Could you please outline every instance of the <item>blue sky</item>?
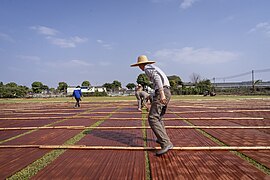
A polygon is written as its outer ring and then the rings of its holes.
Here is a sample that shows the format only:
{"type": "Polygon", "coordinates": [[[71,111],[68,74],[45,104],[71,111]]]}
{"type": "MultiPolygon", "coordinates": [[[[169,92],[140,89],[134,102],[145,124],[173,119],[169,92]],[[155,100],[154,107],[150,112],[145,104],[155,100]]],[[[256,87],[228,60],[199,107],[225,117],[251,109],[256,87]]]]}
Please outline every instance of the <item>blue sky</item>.
{"type": "Polygon", "coordinates": [[[216,78],[216,82],[243,81],[251,80],[251,74],[234,78],[223,78],[249,72],[255,69],[255,79],[270,81],[270,71],[261,72],[257,70],[270,69],[270,15],[269,10],[270,0],[48,0],[44,1],[32,0],[0,0],[0,81],[5,83],[12,82],[30,87],[32,82],[39,81],[51,87],[57,87],[58,82],[64,81],[71,85],[81,84],[85,80],[89,80],[92,85],[99,85],[116,80],[121,81],[123,88],[128,83],[135,83],[138,75],[143,72],[136,68],[131,68],[130,64],[135,63],[139,55],[145,54],[159,66],[168,75],[179,75],[184,82],[189,82],[193,73],[198,74],[203,79],[211,79],[216,78]]]}

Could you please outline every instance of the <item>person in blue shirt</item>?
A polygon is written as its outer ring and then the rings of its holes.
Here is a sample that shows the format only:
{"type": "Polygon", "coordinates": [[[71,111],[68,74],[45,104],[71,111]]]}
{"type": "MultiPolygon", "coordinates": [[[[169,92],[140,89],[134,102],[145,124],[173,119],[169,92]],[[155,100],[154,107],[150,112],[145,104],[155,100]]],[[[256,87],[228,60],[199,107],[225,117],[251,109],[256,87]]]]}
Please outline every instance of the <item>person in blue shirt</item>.
{"type": "Polygon", "coordinates": [[[73,93],[73,97],[77,100],[76,101],[74,108],[79,107],[80,107],[80,103],[82,95],[81,89],[80,86],[78,86],[74,89],[73,93]]]}

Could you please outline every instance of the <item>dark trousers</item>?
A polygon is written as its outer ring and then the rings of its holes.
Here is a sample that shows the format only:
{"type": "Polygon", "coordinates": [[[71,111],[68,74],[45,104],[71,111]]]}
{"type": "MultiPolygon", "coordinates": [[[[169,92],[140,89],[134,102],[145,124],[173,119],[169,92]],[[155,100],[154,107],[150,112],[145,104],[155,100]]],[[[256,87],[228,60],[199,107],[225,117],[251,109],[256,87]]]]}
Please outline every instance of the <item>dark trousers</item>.
{"type": "Polygon", "coordinates": [[[167,106],[169,102],[171,97],[171,93],[169,88],[164,88],[164,93],[166,97],[167,101],[167,104],[165,105],[160,102],[160,93],[157,89],[155,92],[155,96],[154,94],[152,105],[151,103],[151,108],[149,112],[148,121],[151,128],[156,136],[158,141],[161,143],[161,147],[167,146],[171,144],[172,144],[169,137],[168,136],[165,129],[163,120],[162,119],[164,115],[166,112],[167,106]]]}
{"type": "Polygon", "coordinates": [[[79,98],[75,98],[76,100],[75,107],[80,107],[80,103],[81,99],[79,98]]]}

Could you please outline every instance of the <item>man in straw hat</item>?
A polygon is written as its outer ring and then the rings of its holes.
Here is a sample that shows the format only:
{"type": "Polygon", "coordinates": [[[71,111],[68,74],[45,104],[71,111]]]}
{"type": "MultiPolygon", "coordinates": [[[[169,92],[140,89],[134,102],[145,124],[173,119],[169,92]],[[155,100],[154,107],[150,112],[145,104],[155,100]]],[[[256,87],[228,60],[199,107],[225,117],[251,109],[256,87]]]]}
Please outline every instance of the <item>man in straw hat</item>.
{"type": "Polygon", "coordinates": [[[157,151],[156,154],[158,156],[163,154],[167,152],[171,149],[173,148],[173,144],[171,143],[170,139],[167,134],[162,119],[166,111],[168,103],[171,97],[170,86],[168,78],[162,70],[154,65],[153,66],[154,61],[149,61],[147,57],[148,56],[142,55],[138,57],[137,63],[131,65],[131,67],[139,66],[140,69],[145,72],[145,73],[150,80],[154,85],[155,92],[149,113],[148,117],[148,121],[150,126],[157,138],[156,142],[160,144],[161,146],[161,150],[157,151]]]}

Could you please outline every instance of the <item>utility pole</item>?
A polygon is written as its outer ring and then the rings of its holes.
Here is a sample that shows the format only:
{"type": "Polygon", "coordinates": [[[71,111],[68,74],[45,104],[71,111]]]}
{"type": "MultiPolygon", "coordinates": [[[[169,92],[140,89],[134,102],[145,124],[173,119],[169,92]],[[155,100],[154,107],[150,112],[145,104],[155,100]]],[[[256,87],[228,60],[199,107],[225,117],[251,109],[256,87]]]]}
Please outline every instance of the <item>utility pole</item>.
{"type": "Polygon", "coordinates": [[[252,70],[252,84],[253,92],[255,92],[255,88],[254,75],[254,70],[252,70]]]}
{"type": "Polygon", "coordinates": [[[215,82],[216,78],[214,77],[213,79],[214,83],[213,90],[215,91],[216,82],[215,84],[215,82]]]}

